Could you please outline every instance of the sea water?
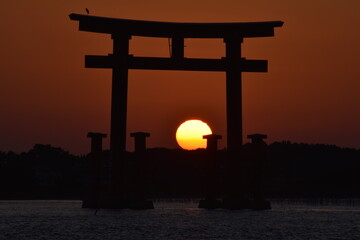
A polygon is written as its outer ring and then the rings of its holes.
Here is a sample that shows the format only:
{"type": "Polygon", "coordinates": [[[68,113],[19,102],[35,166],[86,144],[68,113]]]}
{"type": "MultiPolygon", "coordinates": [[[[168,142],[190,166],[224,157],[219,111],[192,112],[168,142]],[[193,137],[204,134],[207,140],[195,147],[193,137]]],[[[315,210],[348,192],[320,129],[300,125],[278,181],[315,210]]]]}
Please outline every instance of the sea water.
{"type": "Polygon", "coordinates": [[[348,202],[336,201],[321,202],[317,201],[312,202],[299,200],[272,200],[272,210],[261,211],[245,210],[239,210],[233,211],[221,209],[214,210],[198,209],[198,201],[154,201],[155,209],[151,210],[111,210],[101,209],[97,211],[81,208],[81,201],[46,200],[42,201],[14,200],[12,201],[0,201],[0,239],[88,239],[185,239],[189,240],[196,239],[339,239],[360,239],[360,205],[353,201],[348,202]]]}

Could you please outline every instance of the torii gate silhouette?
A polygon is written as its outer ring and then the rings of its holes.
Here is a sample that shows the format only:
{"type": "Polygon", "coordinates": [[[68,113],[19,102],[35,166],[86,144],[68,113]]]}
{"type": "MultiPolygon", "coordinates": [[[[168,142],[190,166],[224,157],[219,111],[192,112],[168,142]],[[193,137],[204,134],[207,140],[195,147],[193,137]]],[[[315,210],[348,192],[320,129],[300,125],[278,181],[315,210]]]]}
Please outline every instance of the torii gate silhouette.
{"type": "MultiPolygon", "coordinates": [[[[240,181],[239,172],[236,167],[240,157],[240,151],[242,144],[242,95],[241,82],[242,72],[267,72],[267,60],[248,60],[241,57],[241,44],[244,38],[267,37],[274,36],[274,28],[283,26],[283,21],[235,23],[182,23],[146,21],[110,18],[78,14],[69,14],[71,20],[79,21],[79,30],[98,33],[111,34],[113,41],[113,53],[106,56],[85,56],[85,68],[107,68],[112,69],[112,89],[110,146],[112,170],[111,177],[114,198],[121,197],[123,186],[123,160],[126,149],[126,129],[127,109],[128,69],[178,70],[197,71],[221,71],[226,72],[226,95],[228,172],[229,179],[228,186],[233,185],[240,181]],[[184,57],[184,38],[222,38],[226,45],[226,56],[220,59],[197,59],[184,57]],[[134,36],[169,38],[172,40],[171,53],[169,58],[149,57],[138,57],[129,55],[129,40],[134,36]]],[[[242,189],[230,187],[227,191],[227,197],[237,199],[242,197],[242,189]]]]}

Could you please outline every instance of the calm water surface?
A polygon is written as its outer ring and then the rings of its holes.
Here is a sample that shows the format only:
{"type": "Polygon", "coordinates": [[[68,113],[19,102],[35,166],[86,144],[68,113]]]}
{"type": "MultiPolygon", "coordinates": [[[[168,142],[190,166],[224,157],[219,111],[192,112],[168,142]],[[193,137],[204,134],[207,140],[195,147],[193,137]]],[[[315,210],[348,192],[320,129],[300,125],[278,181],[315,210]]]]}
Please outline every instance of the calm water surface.
{"type": "Polygon", "coordinates": [[[308,202],[280,201],[272,201],[273,210],[263,211],[242,210],[237,211],[221,210],[206,210],[197,208],[197,201],[158,201],[154,203],[156,210],[99,210],[95,216],[95,211],[81,208],[81,201],[47,201],[0,201],[0,239],[95,239],[185,239],[189,240],[196,239],[360,239],[360,205],[347,205],[340,202],[328,202],[323,205],[316,205],[308,202]]]}

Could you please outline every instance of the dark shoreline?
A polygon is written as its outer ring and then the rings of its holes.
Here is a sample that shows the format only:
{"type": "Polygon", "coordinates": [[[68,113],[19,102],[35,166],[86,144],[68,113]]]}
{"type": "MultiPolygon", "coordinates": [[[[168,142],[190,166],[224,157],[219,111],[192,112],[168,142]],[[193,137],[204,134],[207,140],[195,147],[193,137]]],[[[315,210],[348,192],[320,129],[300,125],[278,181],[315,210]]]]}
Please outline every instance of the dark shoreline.
{"type": "MultiPolygon", "coordinates": [[[[271,143],[268,148],[264,179],[265,189],[265,197],[270,198],[289,198],[293,199],[300,198],[360,198],[360,189],[358,185],[360,181],[360,150],[340,148],[335,146],[302,144],[287,142],[271,143]]],[[[19,154],[10,152],[6,153],[0,151],[0,199],[4,200],[49,199],[81,199],[86,190],[86,176],[85,171],[88,160],[85,156],[74,156],[60,148],[38,144],[28,152],[19,154]]],[[[204,194],[205,179],[207,162],[206,154],[204,150],[189,151],[155,148],[148,149],[147,170],[147,193],[150,198],[201,198],[204,194]]],[[[226,159],[226,150],[219,150],[219,162],[220,166],[217,170],[217,196],[223,196],[226,185],[225,178],[224,163],[226,159]]],[[[125,162],[130,166],[134,165],[131,159],[132,153],[128,153],[129,159],[125,162]]],[[[104,172],[109,171],[106,165],[108,152],[105,152],[104,172]]],[[[103,189],[107,188],[106,183],[109,179],[103,178],[103,189]]]]}

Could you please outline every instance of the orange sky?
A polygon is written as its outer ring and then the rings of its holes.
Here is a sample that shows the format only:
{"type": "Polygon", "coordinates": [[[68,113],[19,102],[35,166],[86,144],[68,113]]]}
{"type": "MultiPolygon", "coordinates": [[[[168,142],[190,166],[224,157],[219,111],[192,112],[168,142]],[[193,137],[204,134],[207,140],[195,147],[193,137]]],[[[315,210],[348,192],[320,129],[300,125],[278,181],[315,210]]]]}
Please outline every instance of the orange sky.
{"type": "MultiPolygon", "coordinates": [[[[275,38],[245,39],[243,46],[243,56],[249,59],[260,59],[269,60],[269,73],[245,73],[243,79],[243,103],[244,135],[254,133],[266,133],[269,137],[268,142],[287,140],[298,142],[335,144],[340,146],[360,148],[360,69],[359,65],[360,49],[360,1],[356,0],[248,0],[244,1],[232,0],[155,0],[151,1],[123,0],[81,1],[31,0],[3,1],[0,10],[0,27],[2,31],[0,42],[0,151],[27,151],[36,143],[47,143],[58,146],[77,154],[89,152],[89,142],[85,135],[89,130],[109,133],[111,70],[84,68],[84,54],[104,55],[111,52],[111,36],[78,31],[78,23],[69,20],[68,13],[84,13],[87,7],[93,15],[133,19],[190,22],[236,22],[281,20],[285,22],[284,26],[276,29],[275,38]]],[[[175,133],[177,125],[188,118],[199,118],[209,123],[214,133],[223,135],[220,146],[225,144],[225,73],[152,71],[132,70],[129,75],[128,131],[148,131],[153,135],[149,140],[149,147],[177,147],[175,133]]],[[[221,40],[186,40],[186,57],[224,57],[224,45],[221,40]]],[[[130,53],[141,56],[168,56],[167,40],[161,39],[152,40],[140,38],[132,38],[130,53]]],[[[128,146],[130,150],[133,144],[129,136],[128,146]]]]}

